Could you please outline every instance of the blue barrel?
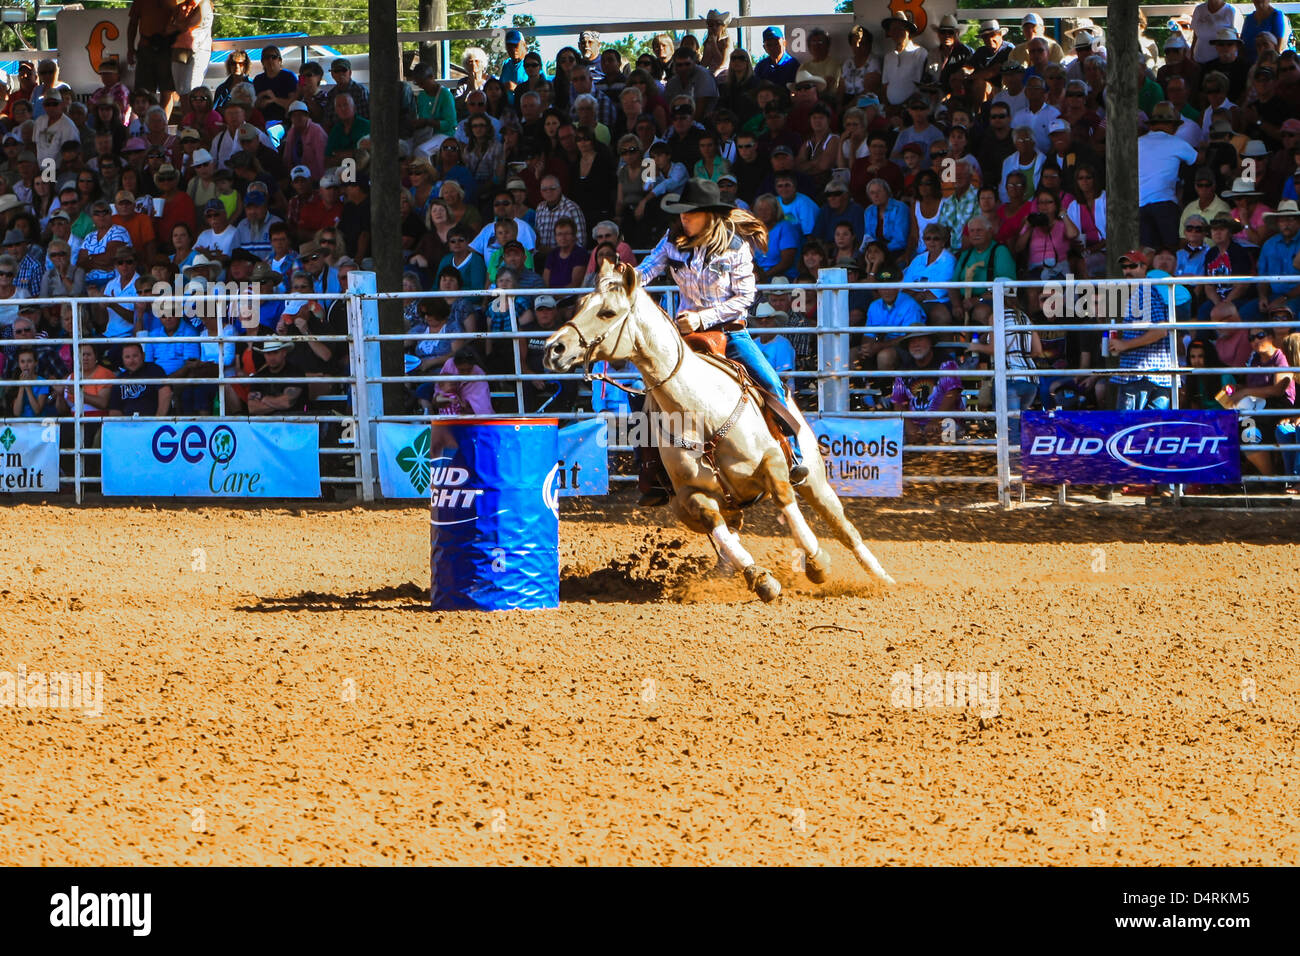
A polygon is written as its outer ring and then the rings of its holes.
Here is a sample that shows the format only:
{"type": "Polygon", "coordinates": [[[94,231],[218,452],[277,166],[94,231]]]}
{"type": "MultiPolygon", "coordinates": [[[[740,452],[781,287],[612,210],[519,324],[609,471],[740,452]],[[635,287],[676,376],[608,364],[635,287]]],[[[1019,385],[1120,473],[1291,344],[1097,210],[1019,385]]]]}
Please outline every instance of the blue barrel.
{"type": "Polygon", "coordinates": [[[557,419],[501,419],[457,424],[432,424],[430,474],[432,608],[439,610],[499,610],[521,608],[557,608],[559,601],[557,419]]]}

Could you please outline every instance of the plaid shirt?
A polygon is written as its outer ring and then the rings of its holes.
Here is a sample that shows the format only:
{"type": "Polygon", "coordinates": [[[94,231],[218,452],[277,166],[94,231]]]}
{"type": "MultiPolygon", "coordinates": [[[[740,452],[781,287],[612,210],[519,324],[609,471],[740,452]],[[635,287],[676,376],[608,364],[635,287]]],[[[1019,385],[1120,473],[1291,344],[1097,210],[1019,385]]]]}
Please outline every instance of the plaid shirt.
{"type": "Polygon", "coordinates": [[[35,297],[39,295],[45,270],[40,248],[36,246],[29,246],[28,252],[19,263],[15,283],[27,290],[28,297],[35,297]]]}
{"type": "Polygon", "coordinates": [[[352,96],[356,109],[356,116],[369,120],[369,108],[368,93],[364,87],[355,81],[349,81],[347,88],[341,88],[336,85],[327,89],[327,109],[325,119],[325,125],[327,129],[331,128],[337,120],[335,109],[335,101],[338,94],[346,93],[352,96]]]}
{"type": "Polygon", "coordinates": [[[729,249],[720,256],[710,259],[702,249],[679,250],[666,234],[637,268],[643,284],[649,284],[668,268],[679,289],[681,298],[679,311],[691,310],[698,313],[701,329],[708,329],[730,322],[744,322],[756,297],[753,253],[749,244],[739,237],[734,238],[729,249]]]}
{"type": "Polygon", "coordinates": [[[554,208],[550,208],[544,201],[536,207],[534,227],[539,245],[550,248],[555,246],[555,225],[558,220],[566,217],[573,220],[577,228],[577,236],[582,237],[587,235],[587,227],[585,218],[579,206],[571,199],[563,195],[554,208]]]}
{"type": "MultiPolygon", "coordinates": [[[[1121,333],[1123,339],[1130,340],[1138,338],[1150,331],[1150,326],[1167,323],[1169,319],[1167,301],[1164,294],[1153,294],[1153,286],[1135,287],[1123,321],[1133,323],[1141,323],[1143,327],[1125,328],[1121,333]]],[[[1171,368],[1175,363],[1168,335],[1164,335],[1153,343],[1122,352],[1119,357],[1120,369],[1142,372],[1154,369],[1171,368]]],[[[1133,382],[1145,379],[1160,387],[1172,387],[1172,376],[1168,374],[1114,375],[1111,380],[1115,382],[1133,382]]]]}

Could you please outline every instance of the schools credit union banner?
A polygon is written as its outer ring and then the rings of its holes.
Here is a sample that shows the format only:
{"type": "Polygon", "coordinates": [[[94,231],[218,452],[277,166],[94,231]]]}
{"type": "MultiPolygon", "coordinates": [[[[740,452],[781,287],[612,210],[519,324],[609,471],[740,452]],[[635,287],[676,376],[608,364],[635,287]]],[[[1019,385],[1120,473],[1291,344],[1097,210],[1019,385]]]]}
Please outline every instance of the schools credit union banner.
{"type": "Polygon", "coordinates": [[[822,418],[810,422],[826,467],[828,481],[837,494],[843,497],[896,497],[902,495],[902,470],[903,424],[901,418],[879,419],[848,419],[822,418]]]}
{"type": "Polygon", "coordinates": [[[157,423],[109,420],[104,423],[102,443],[102,470],[103,492],[106,496],[207,497],[236,498],[317,498],[321,494],[318,427],[312,423],[252,422],[223,422],[157,423]]]}
{"type": "Polygon", "coordinates": [[[1240,479],[1240,448],[1236,413],[1227,411],[1165,410],[1125,412],[1026,412],[1023,416],[1021,435],[1021,462],[1025,481],[1049,483],[1118,484],[1199,484],[1238,483],[1240,479]]]}

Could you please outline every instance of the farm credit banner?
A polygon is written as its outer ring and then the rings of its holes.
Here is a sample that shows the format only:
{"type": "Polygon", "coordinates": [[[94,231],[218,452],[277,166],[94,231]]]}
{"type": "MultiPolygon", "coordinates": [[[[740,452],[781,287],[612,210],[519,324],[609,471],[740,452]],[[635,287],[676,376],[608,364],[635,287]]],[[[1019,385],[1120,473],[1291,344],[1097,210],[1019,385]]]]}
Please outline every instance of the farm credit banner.
{"type": "Polygon", "coordinates": [[[1021,461],[1027,482],[1103,484],[1140,483],[1186,483],[1205,484],[1240,482],[1240,448],[1236,413],[1228,411],[1165,410],[1134,412],[1026,412],[1022,418],[1021,461]]]}
{"type": "Polygon", "coordinates": [[[103,493],[108,496],[149,496],[263,498],[317,498],[321,494],[318,427],[311,423],[237,422],[156,423],[109,420],[103,427],[102,452],[103,493]]]}
{"type": "Polygon", "coordinates": [[[0,424],[0,494],[43,492],[57,492],[59,488],[59,429],[57,424],[0,424]]]}
{"type": "MultiPolygon", "coordinates": [[[[430,426],[420,424],[380,423],[376,426],[381,490],[384,498],[428,498],[430,479],[430,426]]],[[[558,430],[558,475],[560,496],[603,495],[609,491],[607,422],[603,418],[574,423],[558,430]]]]}
{"type": "Polygon", "coordinates": [[[895,497],[902,495],[902,471],[903,425],[901,418],[872,420],[821,418],[810,422],[826,467],[828,481],[837,494],[844,497],[895,497]]]}

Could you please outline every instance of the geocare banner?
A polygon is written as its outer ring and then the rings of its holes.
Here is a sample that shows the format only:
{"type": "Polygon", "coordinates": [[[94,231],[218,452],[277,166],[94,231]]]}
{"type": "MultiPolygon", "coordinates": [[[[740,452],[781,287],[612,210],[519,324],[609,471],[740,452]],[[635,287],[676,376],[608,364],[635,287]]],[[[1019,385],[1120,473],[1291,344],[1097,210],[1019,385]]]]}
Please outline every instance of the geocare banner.
{"type": "Polygon", "coordinates": [[[828,481],[837,494],[846,497],[895,497],[902,495],[902,474],[903,424],[901,418],[873,419],[851,419],[821,418],[810,422],[826,467],[828,481]]]}
{"type": "Polygon", "coordinates": [[[59,488],[59,427],[51,421],[47,424],[0,424],[0,494],[43,492],[57,492],[59,488]]]}
{"type": "Polygon", "coordinates": [[[1240,449],[1236,415],[1229,411],[1163,410],[1123,412],[1025,412],[1021,424],[1021,463],[1025,479],[1030,482],[1101,484],[1141,483],[1198,484],[1235,483],[1240,482],[1240,449]]]}
{"type": "MultiPolygon", "coordinates": [[[[429,425],[383,422],[376,426],[381,492],[385,498],[428,498],[431,475],[429,425]]],[[[571,424],[558,430],[558,452],[557,473],[560,496],[605,495],[609,490],[607,421],[603,417],[571,424]]]]}
{"type": "Polygon", "coordinates": [[[107,496],[153,496],[263,498],[317,498],[321,494],[318,426],[312,423],[232,422],[157,423],[109,420],[103,425],[102,464],[103,493],[107,496]]]}

